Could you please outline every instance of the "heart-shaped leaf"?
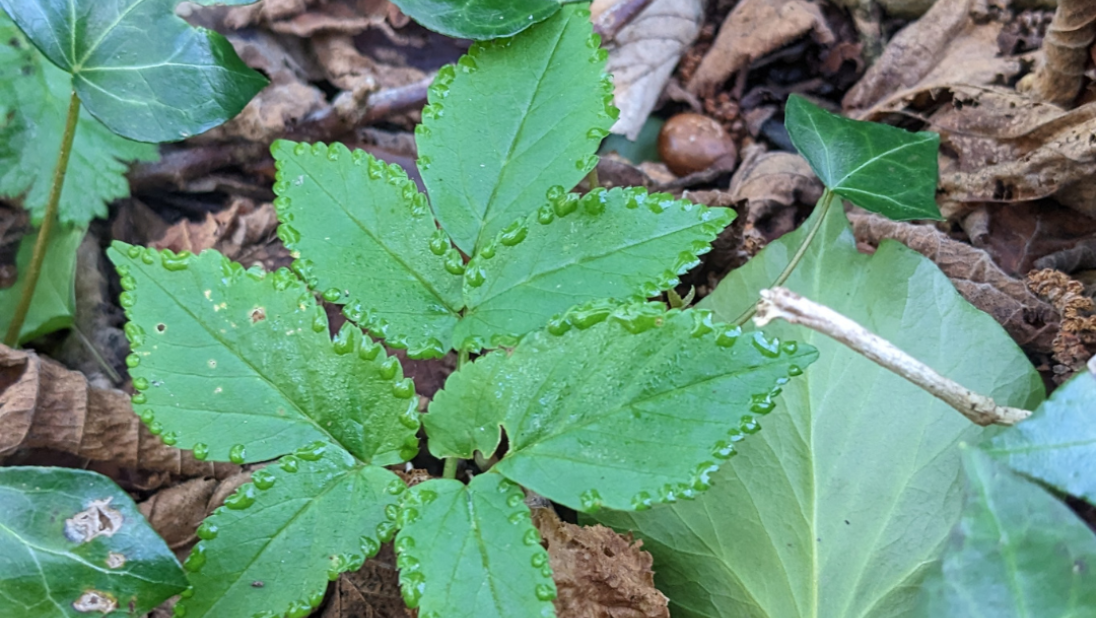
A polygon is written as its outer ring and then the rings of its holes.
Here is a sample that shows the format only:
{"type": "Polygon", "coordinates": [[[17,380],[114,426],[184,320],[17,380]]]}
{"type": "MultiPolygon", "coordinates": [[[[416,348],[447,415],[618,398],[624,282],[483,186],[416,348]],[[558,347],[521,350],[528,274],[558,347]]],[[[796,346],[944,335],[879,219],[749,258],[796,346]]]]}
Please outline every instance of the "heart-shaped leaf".
{"type": "Polygon", "coordinates": [[[602,507],[623,510],[645,509],[655,503],[689,497],[706,488],[719,463],[734,454],[733,444],[758,429],[756,417],[768,413],[789,374],[796,375],[817,356],[811,347],[765,339],[760,333],[740,337],[738,329],[712,323],[708,311],[665,311],[661,304],[614,306],[599,303],[577,308],[543,331],[528,336],[511,352],[490,353],[452,375],[424,417],[433,455],[470,457],[474,450],[493,454],[500,440],[499,425],[505,427],[510,450],[492,469],[542,495],[576,510],[592,511],[602,507]]]}
{"type": "Polygon", "coordinates": [[[510,0],[392,0],[394,4],[405,14],[428,29],[453,37],[480,40],[511,36],[551,16],[560,9],[561,0],[524,0],[517,2],[510,0]]]}
{"type": "Polygon", "coordinates": [[[0,615],[9,618],[81,618],[113,612],[142,615],[187,587],[186,578],[172,552],[145,520],[130,497],[109,479],[91,471],[40,467],[0,467],[0,580],[0,615]]]}
{"type": "MultiPolygon", "coordinates": [[[[32,340],[40,336],[71,326],[75,310],[75,278],[77,250],[85,234],[85,227],[56,226],[47,245],[47,251],[42,267],[41,276],[35,289],[31,304],[19,336],[20,343],[32,340]]],[[[6,332],[21,297],[25,279],[21,276],[11,288],[0,290],[0,332],[6,332]]],[[[20,243],[15,265],[22,276],[29,266],[38,233],[34,232],[24,236],[20,243]]]]}
{"type": "MultiPolygon", "coordinates": [[[[660,588],[670,597],[674,618],[760,616],[787,618],[825,616],[888,618],[910,614],[926,570],[937,558],[961,510],[959,441],[975,442],[984,432],[945,404],[833,340],[804,328],[773,322],[767,332],[818,347],[819,360],[786,386],[759,434],[742,443],[737,457],[712,478],[713,488],[695,500],[635,514],[601,514],[597,517],[620,528],[635,530],[653,555],[660,588]]],[[[833,208],[786,286],[845,314],[943,374],[1006,405],[1030,409],[1042,399],[1042,382],[1028,360],[997,322],[962,299],[944,274],[926,258],[892,241],[885,241],[873,256],[861,255],[841,209],[833,208]]],[[[771,243],[743,267],[731,273],[701,305],[713,309],[718,319],[735,319],[776,279],[804,239],[805,228],[771,243]]]]}
{"type": "Polygon", "coordinates": [[[205,131],[234,117],[267,82],[261,75],[245,66],[228,41],[215,32],[192,27],[174,13],[178,0],[0,0],[0,5],[41,52],[56,65],[72,75],[72,86],[89,112],[112,131],[130,139],[149,142],[176,141],[205,131]]]}
{"type": "Polygon", "coordinates": [[[863,208],[897,220],[942,218],[935,201],[937,177],[937,153],[940,139],[938,134],[930,132],[913,133],[883,124],[853,120],[826,111],[797,95],[788,98],[785,113],[785,124],[791,140],[827,188],[863,208]]]}
{"type": "Polygon", "coordinates": [[[400,495],[407,487],[399,477],[384,468],[358,463],[339,447],[317,443],[303,448],[252,474],[251,482],[243,485],[199,527],[197,534],[200,540],[184,564],[194,591],[180,602],[188,618],[240,616],[305,616],[323,600],[328,583],[338,578],[339,573],[357,570],[395,533],[394,513],[400,495]]]}
{"type": "Polygon", "coordinates": [[[417,452],[418,405],[411,379],[403,378],[401,365],[349,322],[331,341],[326,314],[303,283],[286,268],[269,275],[258,269],[246,270],[211,249],[197,256],[130,246],[117,241],[108,252],[121,277],[121,303],[129,320],[125,330],[134,352],[126,359],[137,393],[132,399],[134,410],[166,444],[193,448],[196,458],[239,463],[269,460],[315,440],[334,440],[359,459],[383,466],[407,460],[417,452]]]}
{"type": "Polygon", "coordinates": [[[1096,615],[1096,536],[1070,509],[1037,485],[1018,476],[976,448],[964,447],[963,462],[968,484],[962,517],[951,535],[940,566],[926,580],[922,591],[920,615],[926,618],[965,618],[975,616],[999,618],[1065,618],[1096,615]]]}
{"type": "Polygon", "coordinates": [[[539,534],[530,521],[530,510],[525,504],[522,490],[499,475],[489,473],[476,476],[467,486],[455,480],[435,479],[413,486],[405,495],[398,519],[401,527],[396,540],[402,593],[409,608],[419,608],[419,615],[441,618],[476,618],[555,617],[551,600],[557,596],[547,553],[541,546],[539,534]]]}

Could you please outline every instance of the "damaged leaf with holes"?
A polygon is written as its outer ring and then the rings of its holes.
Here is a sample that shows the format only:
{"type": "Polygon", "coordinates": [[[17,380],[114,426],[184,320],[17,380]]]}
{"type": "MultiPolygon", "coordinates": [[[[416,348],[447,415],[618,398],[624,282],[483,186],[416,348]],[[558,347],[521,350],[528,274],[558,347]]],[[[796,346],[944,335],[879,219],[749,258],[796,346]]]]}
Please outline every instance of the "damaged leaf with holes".
{"type": "Polygon", "coordinates": [[[0,467],[0,577],[0,615],[9,618],[75,618],[114,612],[143,615],[171,596],[182,592],[188,583],[172,552],[145,520],[130,497],[109,479],[91,471],[38,467],[0,467]]]}

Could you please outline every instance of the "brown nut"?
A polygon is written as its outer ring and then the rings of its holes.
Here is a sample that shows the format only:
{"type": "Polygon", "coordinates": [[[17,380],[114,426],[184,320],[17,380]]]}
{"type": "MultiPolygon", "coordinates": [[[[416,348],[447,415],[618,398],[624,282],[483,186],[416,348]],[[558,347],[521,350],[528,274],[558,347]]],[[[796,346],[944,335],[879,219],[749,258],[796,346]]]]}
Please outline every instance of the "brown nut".
{"type": "Polygon", "coordinates": [[[735,143],[721,125],[716,121],[706,116],[693,113],[682,113],[672,117],[663,125],[658,138],[658,152],[663,162],[678,176],[683,176],[708,169],[718,163],[720,167],[729,170],[733,169],[737,154],[735,143]]]}

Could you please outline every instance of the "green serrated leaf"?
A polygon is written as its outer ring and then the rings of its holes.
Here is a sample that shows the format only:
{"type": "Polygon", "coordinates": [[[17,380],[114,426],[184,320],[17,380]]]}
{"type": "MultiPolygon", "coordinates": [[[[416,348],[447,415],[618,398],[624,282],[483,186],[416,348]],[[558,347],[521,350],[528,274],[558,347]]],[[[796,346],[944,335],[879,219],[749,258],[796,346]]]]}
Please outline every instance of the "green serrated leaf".
{"type": "MultiPolygon", "coordinates": [[[[898,617],[912,614],[918,587],[943,546],[961,510],[959,441],[976,441],[984,431],[927,393],[834,341],[804,328],[773,322],[768,332],[818,347],[819,361],[786,387],[760,433],[743,443],[738,457],[713,477],[714,488],[695,500],[636,514],[598,514],[598,519],[637,533],[654,556],[660,589],[670,597],[674,618],[760,616],[788,618],[823,616],[898,617]]],[[[999,404],[1032,409],[1042,398],[1042,382],[1021,350],[993,319],[964,301],[941,271],[927,259],[893,241],[885,241],[873,256],[861,255],[841,209],[834,207],[786,285],[792,290],[843,313],[965,387],[993,397],[999,404]]],[[[714,310],[718,319],[738,318],[776,278],[802,243],[806,228],[773,242],[743,267],[733,272],[700,304],[714,310]]]]}
{"type": "Polygon", "coordinates": [[[38,49],[54,64],[72,75],[72,85],[87,110],[113,132],[128,138],[148,142],[176,141],[205,131],[234,117],[268,81],[241,61],[228,41],[218,33],[192,27],[174,13],[179,0],[0,0],[0,4],[38,49]]]}
{"type": "Polygon", "coordinates": [[[422,112],[423,122],[415,129],[419,152],[418,164],[438,220],[461,250],[470,255],[505,227],[546,202],[546,192],[556,184],[569,189],[597,164],[596,150],[618,113],[612,106],[612,83],[604,76],[606,52],[598,48],[599,39],[579,7],[570,4],[551,17],[510,40],[475,44],[455,66],[442,67],[429,91],[429,103],[422,112]]]}
{"type": "Polygon", "coordinates": [[[499,344],[498,337],[514,340],[546,324],[550,318],[580,303],[605,298],[628,299],[654,296],[678,283],[678,277],[698,263],[697,255],[710,251],[710,242],[735,218],[732,209],[711,209],[663,194],[648,195],[643,188],[595,190],[580,199],[558,187],[557,196],[543,211],[507,227],[468,264],[464,277],[466,310],[455,332],[455,347],[478,349],[499,344]]]}
{"type": "Polygon", "coordinates": [[[963,465],[969,485],[961,519],[952,533],[941,564],[926,580],[922,592],[919,616],[926,618],[1015,617],[1064,618],[1096,615],[1096,536],[1071,510],[1037,485],[1012,473],[976,448],[966,446],[963,450],[963,465]]]}
{"type": "Polygon", "coordinates": [[[392,536],[396,506],[406,486],[398,476],[383,468],[358,463],[344,451],[333,445],[309,445],[252,474],[251,482],[243,485],[197,529],[199,541],[184,564],[194,592],[180,601],[187,618],[241,616],[305,616],[323,601],[328,583],[338,578],[339,573],[356,570],[392,536]]]}
{"type": "MultiPolygon", "coordinates": [[[[31,304],[19,336],[20,344],[72,325],[75,309],[75,274],[78,248],[85,234],[85,227],[63,226],[55,227],[47,246],[47,251],[31,304]]],[[[0,332],[6,332],[20,299],[25,282],[23,275],[29,267],[38,233],[34,232],[24,236],[20,244],[16,259],[16,264],[20,277],[12,287],[0,290],[0,332]]]]}
{"type": "Polygon", "coordinates": [[[785,113],[785,123],[791,140],[826,187],[857,205],[895,220],[926,219],[943,219],[935,202],[937,176],[937,154],[940,138],[938,134],[930,132],[913,133],[883,124],[853,120],[828,112],[797,95],[788,98],[785,113]]]}
{"type": "Polygon", "coordinates": [[[403,378],[399,362],[348,322],[333,340],[329,337],[327,316],[303,283],[285,268],[269,275],[257,268],[246,270],[211,249],[197,256],[130,246],[116,241],[108,253],[121,276],[121,303],[130,322],[125,326],[133,351],[127,361],[137,394],[133,397],[134,410],[166,444],[192,448],[199,458],[239,463],[269,460],[315,440],[334,440],[363,461],[385,466],[410,459],[417,450],[418,415],[412,382],[403,378]]]}
{"type": "Polygon", "coordinates": [[[278,168],[275,205],[281,223],[277,233],[290,250],[306,256],[293,264],[309,286],[323,293],[326,300],[344,304],[347,317],[381,337],[392,347],[406,348],[412,358],[440,357],[449,350],[453,330],[463,305],[460,291],[464,260],[437,229],[424,197],[399,166],[389,165],[360,150],[350,151],[342,144],[305,144],[279,140],[271,147],[278,168]]]}
{"type": "Polygon", "coordinates": [[[506,429],[510,450],[492,470],[542,495],[576,510],[591,511],[604,507],[621,510],[645,509],[655,503],[689,497],[707,488],[710,475],[735,452],[733,444],[758,428],[756,417],[768,413],[789,374],[797,374],[816,357],[812,347],[765,339],[761,334],[739,337],[740,330],[711,322],[710,312],[666,310],[658,303],[617,307],[601,303],[572,310],[560,324],[526,338],[510,353],[492,353],[454,374],[432,403],[425,419],[434,456],[468,456],[473,449],[493,453],[501,424],[506,429]]]}
{"type": "Polygon", "coordinates": [[[132,616],[142,615],[187,587],[186,578],[172,552],[145,520],[130,497],[107,477],[84,470],[38,467],[9,467],[0,469],[0,581],[0,615],[9,618],[72,618],[106,614],[115,609],[132,616]]]}
{"type": "Polygon", "coordinates": [[[402,12],[426,28],[451,37],[481,40],[511,36],[551,16],[560,9],[561,0],[524,0],[520,3],[509,0],[393,0],[402,12]]]}
{"type": "Polygon", "coordinates": [[[435,618],[476,618],[555,617],[552,600],[557,596],[547,553],[542,547],[521,489],[498,474],[477,475],[467,486],[455,480],[434,479],[415,485],[405,495],[398,519],[400,527],[396,542],[402,592],[408,608],[418,608],[420,616],[435,618]]]}
{"type": "MultiPolygon", "coordinates": [[[[46,60],[27,40],[5,13],[0,12],[0,195],[10,198],[21,197],[35,224],[40,224],[44,215],[49,189],[61,144],[71,86],[71,77],[46,60]]],[[[80,116],[58,209],[60,222],[84,226],[93,218],[106,216],[109,201],[129,196],[129,186],[125,178],[126,162],[157,160],[158,152],[156,146],[130,141],[114,134],[85,111],[80,116]]]]}
{"type": "Polygon", "coordinates": [[[1092,415],[1096,407],[1096,372],[1083,371],[1060,387],[1025,421],[1000,433],[984,447],[987,452],[1005,463],[1014,470],[1041,481],[1069,494],[1083,498],[1096,506],[1096,418],[1092,415]]]}

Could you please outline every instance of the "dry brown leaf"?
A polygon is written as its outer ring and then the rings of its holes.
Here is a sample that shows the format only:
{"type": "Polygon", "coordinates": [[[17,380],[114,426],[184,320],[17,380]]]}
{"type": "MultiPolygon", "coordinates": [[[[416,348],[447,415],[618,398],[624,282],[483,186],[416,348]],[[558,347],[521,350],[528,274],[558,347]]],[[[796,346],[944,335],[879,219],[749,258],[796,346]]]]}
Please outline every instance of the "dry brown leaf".
{"type": "Polygon", "coordinates": [[[1021,90],[1028,90],[1036,99],[1065,106],[1069,105],[1075,100],[1083,85],[1085,71],[1089,63],[1090,49],[1096,39],[1096,3],[1091,0],[1059,0],[1057,9],[1044,39],[1042,52],[1035,72],[1025,77],[1017,87],[1021,90]]]}
{"type": "Polygon", "coordinates": [[[203,220],[194,222],[184,219],[166,229],[164,233],[150,245],[158,249],[170,249],[175,252],[186,251],[196,254],[208,249],[215,249],[231,259],[237,259],[256,246],[273,242],[273,233],[278,223],[272,204],[264,203],[256,206],[254,202],[246,198],[234,198],[227,209],[214,213],[207,213],[203,220]]]}
{"type": "Polygon", "coordinates": [[[0,456],[9,455],[20,449],[50,449],[93,461],[114,463],[132,469],[162,471],[186,477],[205,476],[225,476],[227,470],[237,470],[236,466],[195,460],[190,452],[166,446],[154,436],[132,411],[128,395],[119,390],[90,387],[83,375],[30,351],[19,351],[0,345],[0,456]]]}
{"type": "Polygon", "coordinates": [[[839,0],[839,4],[851,9],[858,9],[872,2],[877,2],[880,7],[890,16],[906,18],[914,18],[923,15],[933,4],[933,0],[839,0]]]}
{"type": "Polygon", "coordinates": [[[535,508],[532,517],[547,548],[558,595],[554,603],[558,618],[669,618],[668,599],[654,587],[651,555],[641,549],[642,541],[633,541],[604,526],[582,527],[560,521],[551,508],[535,508]]]}
{"type": "Polygon", "coordinates": [[[843,106],[852,116],[871,119],[882,113],[902,108],[917,95],[953,85],[988,85],[1015,75],[1021,68],[1020,57],[999,56],[998,38],[1002,29],[1002,23],[985,19],[985,0],[938,0],[925,15],[896,34],[887,46],[879,59],[844,97],[843,106]]]}
{"type": "MultiPolygon", "coordinates": [[[[632,141],[636,139],[683,53],[696,39],[703,21],[705,0],[654,0],[608,41],[605,46],[609,53],[607,71],[614,76],[614,103],[621,111],[620,117],[611,129],[613,133],[622,134],[632,141]]],[[[629,0],[597,0],[591,6],[592,19],[597,26],[600,17],[612,14],[612,6],[629,0]]]]}
{"type": "Polygon", "coordinates": [[[1075,373],[1084,369],[1086,362],[1094,356],[1092,350],[1096,348],[1096,303],[1085,294],[1083,284],[1058,271],[1046,269],[1029,273],[1026,281],[1031,291],[1054,306],[1061,316],[1061,328],[1054,340],[1053,358],[1058,364],[1053,369],[1056,381],[1062,383],[1075,373]]]}
{"type": "Polygon", "coordinates": [[[751,61],[757,60],[810,32],[818,43],[829,44],[835,41],[835,37],[826,22],[818,5],[807,0],[743,0],[735,6],[722,25],[713,46],[700,64],[688,85],[688,91],[703,96],[711,96],[731,75],[748,66],[751,61]]]}
{"type": "Polygon", "coordinates": [[[211,478],[197,478],[159,490],[148,499],[137,506],[153,528],[173,550],[183,548],[196,541],[195,531],[204,519],[215,509],[223,504],[224,500],[243,484],[250,480],[250,472],[239,472],[219,481],[211,478]]]}
{"type": "Polygon", "coordinates": [[[400,591],[398,573],[395,555],[391,544],[384,544],[376,556],[367,560],[361,569],[355,572],[341,574],[320,618],[405,618],[414,615],[414,611],[406,608],[400,591]]]}
{"type": "Polygon", "coordinates": [[[229,9],[224,20],[226,26],[233,29],[240,29],[250,26],[266,26],[272,31],[306,38],[323,31],[356,34],[373,27],[387,27],[386,20],[393,11],[388,0],[263,0],[254,4],[229,9]]]}
{"type": "Polygon", "coordinates": [[[1070,209],[1048,200],[1014,204],[996,204],[984,209],[987,215],[984,234],[975,241],[972,235],[972,244],[987,251],[993,259],[1008,275],[1021,276],[1037,265],[1039,259],[1057,252],[1068,250],[1096,237],[1096,219],[1083,216],[1070,209]]]}
{"type": "Polygon", "coordinates": [[[1058,326],[1056,313],[1053,307],[1035,297],[1022,282],[1003,273],[986,252],[950,238],[932,226],[892,221],[880,216],[860,211],[849,212],[849,218],[857,239],[876,246],[884,237],[897,240],[931,260],[946,274],[963,297],[971,304],[994,317],[1018,344],[1030,352],[1050,354],[1058,326]]]}

